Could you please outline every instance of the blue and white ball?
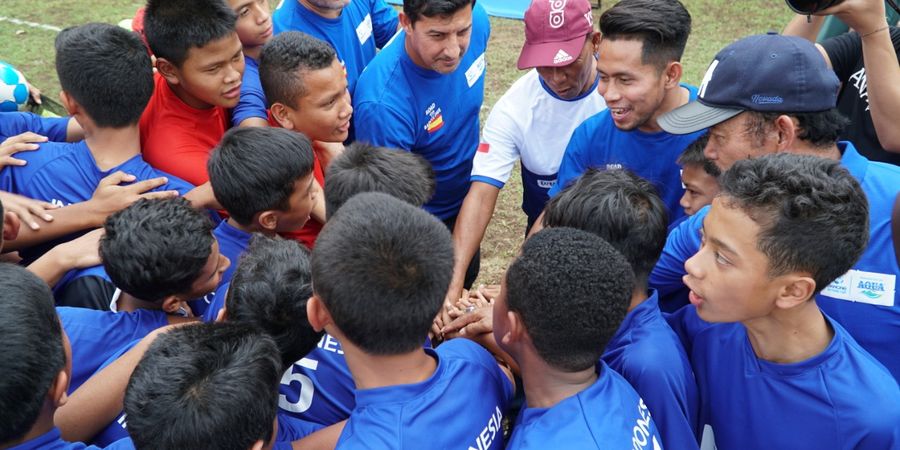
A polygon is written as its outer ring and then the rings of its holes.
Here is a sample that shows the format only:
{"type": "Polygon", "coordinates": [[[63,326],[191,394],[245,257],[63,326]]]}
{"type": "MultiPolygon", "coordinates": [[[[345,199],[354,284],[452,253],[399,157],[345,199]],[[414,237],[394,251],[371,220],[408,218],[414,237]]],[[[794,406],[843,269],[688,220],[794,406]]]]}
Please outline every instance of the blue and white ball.
{"type": "Polygon", "coordinates": [[[19,106],[23,105],[27,102],[29,95],[28,89],[24,75],[7,62],[0,61],[0,111],[6,112],[18,110],[19,106]]]}

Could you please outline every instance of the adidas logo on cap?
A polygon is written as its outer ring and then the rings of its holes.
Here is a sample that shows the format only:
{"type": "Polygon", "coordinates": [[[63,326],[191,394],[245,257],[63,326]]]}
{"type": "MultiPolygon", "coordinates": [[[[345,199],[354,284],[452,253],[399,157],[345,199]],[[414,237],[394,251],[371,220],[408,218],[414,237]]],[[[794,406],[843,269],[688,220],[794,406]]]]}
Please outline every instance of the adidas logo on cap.
{"type": "Polygon", "coordinates": [[[554,64],[559,64],[573,60],[574,58],[562,49],[560,49],[554,57],[554,61],[553,59],[554,64]]]}

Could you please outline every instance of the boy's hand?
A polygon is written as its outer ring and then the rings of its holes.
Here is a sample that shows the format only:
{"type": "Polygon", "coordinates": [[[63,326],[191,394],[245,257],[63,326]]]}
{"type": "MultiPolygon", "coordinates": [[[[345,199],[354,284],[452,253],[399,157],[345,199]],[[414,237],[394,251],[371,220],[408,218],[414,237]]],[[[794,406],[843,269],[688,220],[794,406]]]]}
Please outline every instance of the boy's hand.
{"type": "Polygon", "coordinates": [[[31,132],[26,132],[18,135],[9,137],[0,144],[0,169],[9,166],[24,166],[28,162],[13,157],[14,154],[23,151],[33,151],[39,148],[38,143],[48,142],[48,138],[44,136],[31,132]]]}
{"type": "Polygon", "coordinates": [[[40,223],[35,219],[39,218],[45,222],[49,222],[53,220],[53,216],[46,212],[57,208],[56,206],[47,202],[31,199],[23,196],[2,191],[0,191],[0,199],[6,212],[10,212],[17,216],[21,222],[26,224],[31,230],[40,230],[40,223]]]}
{"type": "Polygon", "coordinates": [[[445,339],[460,337],[468,337],[477,341],[477,337],[483,334],[492,332],[493,301],[486,298],[483,293],[484,287],[480,285],[477,290],[470,291],[469,296],[460,300],[450,312],[452,320],[439,330],[445,339]]]}
{"type": "Polygon", "coordinates": [[[210,181],[205,183],[196,187],[184,196],[191,204],[196,209],[214,209],[216,210],[223,209],[215,197],[210,181]]]}
{"type": "Polygon", "coordinates": [[[99,228],[87,233],[77,238],[59,245],[52,250],[56,256],[66,266],[71,269],[78,269],[92,267],[101,264],[101,260],[99,254],[99,241],[105,233],[105,229],[99,228]]]}
{"type": "Polygon", "coordinates": [[[173,190],[153,192],[147,192],[167,183],[168,179],[164,176],[123,186],[121,184],[135,181],[136,177],[121,171],[117,171],[101,180],[92,197],[88,202],[92,204],[92,209],[97,215],[98,222],[95,226],[101,226],[108,216],[129,206],[141,198],[154,199],[160,199],[178,197],[178,192],[173,190]]]}

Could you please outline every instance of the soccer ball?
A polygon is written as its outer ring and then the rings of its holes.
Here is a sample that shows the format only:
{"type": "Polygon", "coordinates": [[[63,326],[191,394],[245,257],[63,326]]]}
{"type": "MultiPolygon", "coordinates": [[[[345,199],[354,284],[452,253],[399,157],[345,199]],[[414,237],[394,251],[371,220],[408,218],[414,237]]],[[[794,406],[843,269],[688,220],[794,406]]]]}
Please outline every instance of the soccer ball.
{"type": "Polygon", "coordinates": [[[0,61],[0,111],[4,112],[17,111],[20,105],[24,105],[28,99],[29,95],[28,89],[24,75],[7,62],[0,61]]]}

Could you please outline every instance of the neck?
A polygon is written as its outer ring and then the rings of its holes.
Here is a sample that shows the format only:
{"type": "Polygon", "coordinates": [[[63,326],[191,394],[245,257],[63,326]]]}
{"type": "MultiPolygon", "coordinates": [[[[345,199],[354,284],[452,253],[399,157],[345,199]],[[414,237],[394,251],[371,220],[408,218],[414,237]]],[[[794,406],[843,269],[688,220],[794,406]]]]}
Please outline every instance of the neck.
{"type": "Polygon", "coordinates": [[[210,109],[215,106],[205,102],[195,97],[184,90],[181,84],[168,84],[169,87],[178,99],[190,107],[201,110],[210,109]]]}
{"type": "Polygon", "coordinates": [[[25,435],[20,439],[13,441],[4,443],[0,443],[0,449],[5,449],[14,447],[21,444],[35,439],[51,431],[55,425],[53,419],[55,409],[53,408],[45,401],[40,414],[36,421],[25,435]]]}
{"type": "Polygon", "coordinates": [[[795,138],[792,146],[786,152],[803,155],[808,155],[835,160],[841,160],[842,155],[836,143],[826,148],[820,148],[814,147],[805,141],[795,138]]]}
{"type": "Polygon", "coordinates": [[[135,124],[116,129],[112,128],[97,128],[91,125],[85,127],[85,141],[99,169],[105,171],[117,166],[141,153],[139,127],[135,124]]]}
{"type": "Polygon", "coordinates": [[[437,361],[420,348],[408,353],[384,356],[367,354],[343,337],[340,340],[346,361],[355,382],[357,389],[370,389],[398,385],[421,383],[433,375],[437,367],[437,361]]]}
{"type": "Polygon", "coordinates": [[[156,310],[162,310],[162,305],[156,302],[152,302],[139,299],[123,291],[116,302],[118,311],[123,312],[133,312],[139,309],[156,310]]]}
{"type": "Polygon", "coordinates": [[[673,89],[669,89],[666,93],[662,103],[649,120],[637,129],[641,131],[651,133],[662,131],[662,129],[658,124],[657,119],[662,115],[672,110],[688,103],[690,98],[690,92],[685,88],[680,85],[673,89]]]}
{"type": "Polygon", "coordinates": [[[823,352],[833,339],[834,331],[821,312],[814,300],[810,300],[799,306],[786,310],[776,310],[764,317],[743,322],[747,330],[748,337],[757,357],[770,362],[785,364],[800,362],[813,357],[823,352]]]}
{"type": "Polygon", "coordinates": [[[262,45],[259,46],[244,46],[242,50],[244,55],[249,57],[258,62],[262,49],[262,45]]]}
{"type": "Polygon", "coordinates": [[[529,356],[522,359],[516,358],[520,365],[522,381],[528,408],[549,408],[568,398],[578,394],[592,385],[597,379],[596,367],[592,367],[578,372],[564,372],[550,366],[533,352],[528,352],[529,356]]]}
{"type": "Polygon", "coordinates": [[[327,18],[334,19],[339,17],[342,11],[342,8],[338,9],[322,8],[316,6],[312,4],[307,0],[298,0],[301,5],[307,9],[313,12],[322,17],[327,18]]]}
{"type": "Polygon", "coordinates": [[[269,230],[254,225],[246,226],[240,224],[232,217],[227,218],[227,223],[231,226],[241,231],[248,233],[253,233],[258,232],[271,237],[275,234],[269,230]]]}
{"type": "Polygon", "coordinates": [[[636,287],[632,294],[631,301],[627,311],[630,312],[639,305],[645,301],[648,297],[647,292],[647,288],[644,284],[640,286],[636,287]]]}

